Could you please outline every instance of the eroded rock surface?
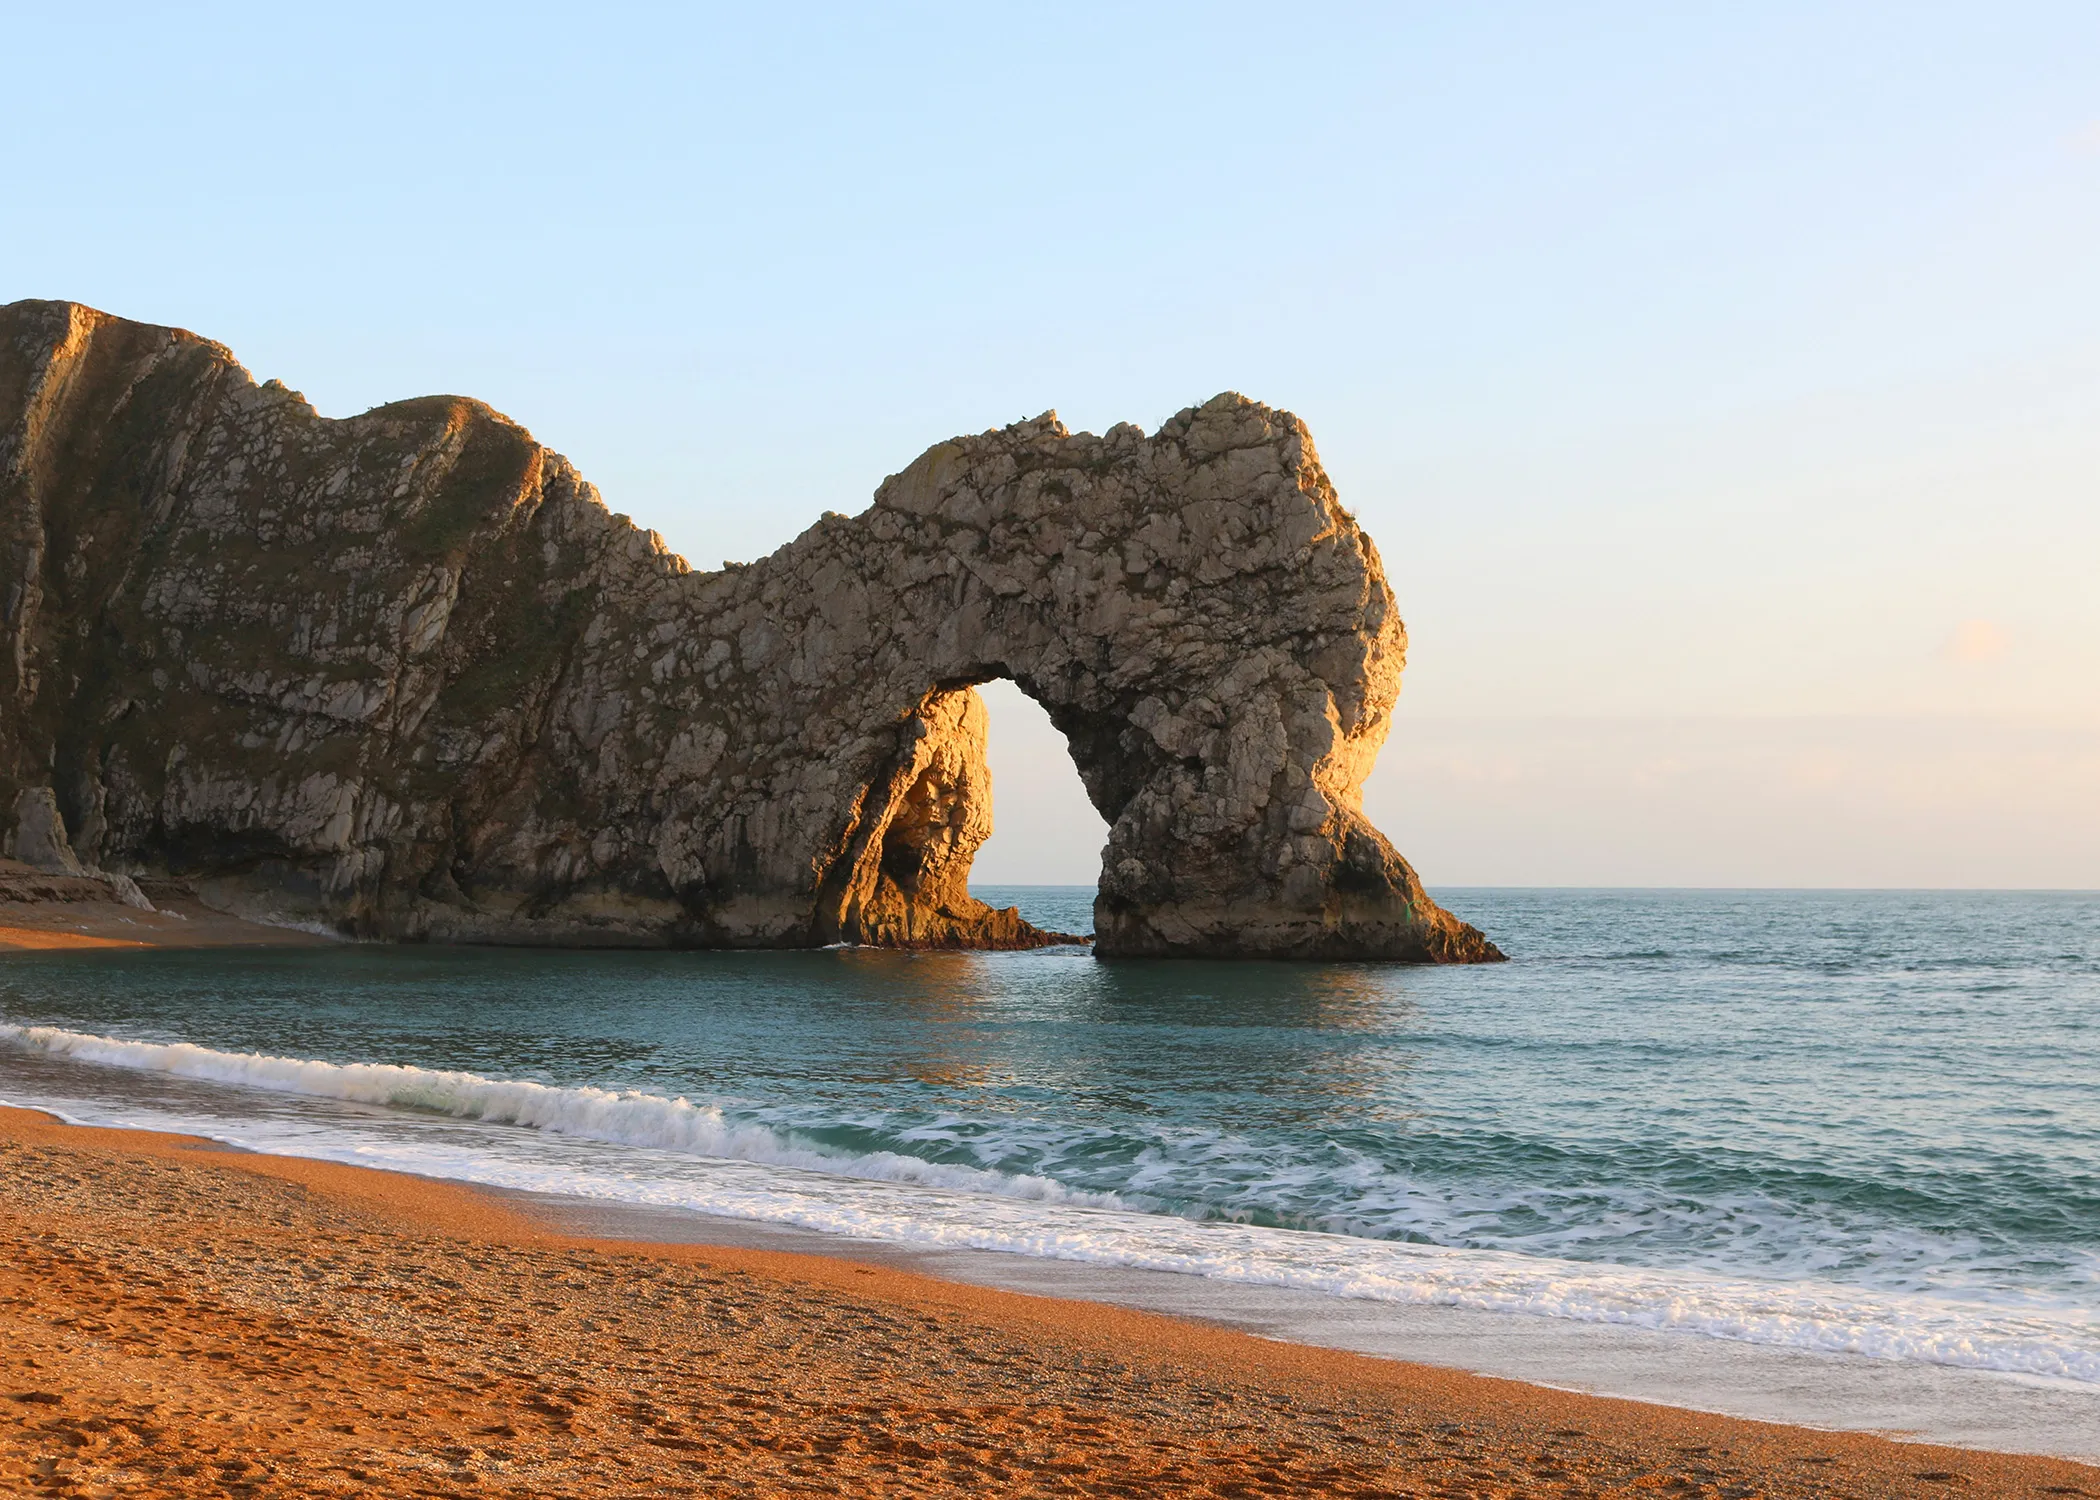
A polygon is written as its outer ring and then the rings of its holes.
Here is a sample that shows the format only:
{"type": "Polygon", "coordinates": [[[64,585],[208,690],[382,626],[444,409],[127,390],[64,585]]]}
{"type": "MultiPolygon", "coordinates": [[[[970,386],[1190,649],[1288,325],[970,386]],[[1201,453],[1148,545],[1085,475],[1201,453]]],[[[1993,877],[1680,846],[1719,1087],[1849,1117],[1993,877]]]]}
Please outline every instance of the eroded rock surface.
{"type": "Polygon", "coordinates": [[[259,387],[220,345],[52,301],[0,307],[0,807],[48,787],[82,865],[179,878],[227,910],[317,919],[365,936],[466,941],[736,945],[1026,946],[1056,939],[968,896],[968,864],[991,828],[984,710],[971,685],[1008,676],[1049,711],[1110,831],[1096,907],[1098,952],[1470,961],[1500,957],[1480,933],[1442,911],[1360,809],[1358,790],[1387,731],[1406,640],[1373,546],[1337,502],[1302,422],[1232,394],[1180,413],[1149,438],[1135,426],[1071,435],[1051,416],[938,445],[882,485],[866,512],[825,518],[761,562],[698,573],[601,501],[565,460],[480,402],[433,396],[330,421],[275,381],[259,387]]]}

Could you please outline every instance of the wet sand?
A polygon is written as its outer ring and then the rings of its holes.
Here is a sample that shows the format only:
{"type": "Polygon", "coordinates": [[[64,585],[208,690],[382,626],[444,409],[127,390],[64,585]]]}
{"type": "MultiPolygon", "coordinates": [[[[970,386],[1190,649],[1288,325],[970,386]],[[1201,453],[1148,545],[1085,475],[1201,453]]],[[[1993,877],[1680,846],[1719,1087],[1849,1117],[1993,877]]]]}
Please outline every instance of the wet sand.
{"type": "Polygon", "coordinates": [[[107,882],[92,877],[44,873],[12,859],[0,859],[0,951],[157,947],[284,946],[320,945],[333,940],[314,934],[252,922],[206,907],[184,888],[164,882],[149,885],[155,911],[134,908],[117,899],[107,882]]]}
{"type": "Polygon", "coordinates": [[[183,1137],[68,1127],[24,1110],[0,1112],[0,1492],[60,1495],[638,1496],[643,1495],[1708,1495],[1731,1496],[2100,1495],[2100,1468],[1752,1423],[1288,1345],[1130,1311],[964,1286],[840,1260],[775,1252],[601,1241],[549,1232],[488,1193],[413,1177],[232,1151],[183,1137]]]}

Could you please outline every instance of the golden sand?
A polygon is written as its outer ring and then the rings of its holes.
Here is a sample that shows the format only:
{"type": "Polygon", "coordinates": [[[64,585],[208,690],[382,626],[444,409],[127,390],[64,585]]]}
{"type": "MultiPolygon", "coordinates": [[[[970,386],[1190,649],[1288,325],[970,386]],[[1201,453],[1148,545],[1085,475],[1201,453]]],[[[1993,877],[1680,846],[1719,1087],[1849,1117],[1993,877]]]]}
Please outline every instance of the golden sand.
{"type": "Polygon", "coordinates": [[[0,949],[17,950],[52,950],[151,946],[144,940],[113,937],[82,931],[73,931],[52,927],[33,927],[0,925],[0,949]]]}
{"type": "Polygon", "coordinates": [[[774,1253],[595,1241],[550,1234],[478,1190],[387,1173],[231,1152],[182,1137],[67,1127],[26,1111],[0,1109],[0,1493],[78,1496],[948,1496],[1733,1496],[2100,1495],[2100,1469],[1719,1418],[1265,1341],[1134,1312],[956,1285],[844,1261],[774,1253]]]}
{"type": "Polygon", "coordinates": [[[330,943],[333,939],[297,930],[261,924],[210,909],[192,898],[163,896],[161,909],[151,912],[135,909],[99,892],[99,882],[63,877],[37,877],[44,885],[97,892],[99,899],[36,900],[10,899],[10,893],[21,888],[19,873],[28,869],[12,861],[0,860],[0,951],[180,947],[307,946],[330,943]]]}

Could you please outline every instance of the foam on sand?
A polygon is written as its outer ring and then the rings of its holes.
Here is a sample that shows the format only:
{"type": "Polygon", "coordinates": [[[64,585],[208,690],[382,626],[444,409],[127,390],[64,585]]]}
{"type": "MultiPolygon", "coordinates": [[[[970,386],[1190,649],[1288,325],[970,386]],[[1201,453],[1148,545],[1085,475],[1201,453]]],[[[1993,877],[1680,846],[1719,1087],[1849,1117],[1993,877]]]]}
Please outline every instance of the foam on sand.
{"type": "Polygon", "coordinates": [[[347,1114],[288,1130],[264,1121],[218,1118],[209,1133],[251,1147],[509,1187],[679,1208],[900,1244],[977,1250],[1193,1275],[1382,1302],[1479,1310],[1687,1333],[1758,1344],[2100,1384],[2100,1323],[2090,1308],[2057,1303],[2001,1304],[1801,1280],[1773,1280],[1378,1239],[1141,1212],[1141,1200],[1069,1188],[1045,1177],[928,1161],[897,1151],[833,1152],[764,1126],[728,1119],[718,1105],[630,1090],[574,1088],[381,1063],[340,1064],[0,1023],[0,1041],[49,1056],[289,1095],[422,1112],[430,1129],[380,1128],[347,1114]]]}

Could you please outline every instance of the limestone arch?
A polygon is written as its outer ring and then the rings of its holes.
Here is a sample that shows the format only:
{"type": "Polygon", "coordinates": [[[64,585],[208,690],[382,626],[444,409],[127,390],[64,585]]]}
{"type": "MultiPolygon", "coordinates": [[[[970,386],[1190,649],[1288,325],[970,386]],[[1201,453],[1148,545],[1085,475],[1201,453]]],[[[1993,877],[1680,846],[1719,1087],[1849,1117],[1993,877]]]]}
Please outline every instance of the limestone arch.
{"type": "Polygon", "coordinates": [[[67,303],[0,306],[0,709],[0,809],[39,792],[72,819],[80,856],[108,869],[189,880],[231,909],[320,922],[367,937],[515,943],[800,946],[854,936],[888,942],[950,922],[924,900],[967,842],[971,753],[965,684],[1008,674],[1050,712],[1110,829],[1096,903],[1098,953],[1469,960],[1499,956],[1480,934],[1442,911],[1362,813],[1357,792],[1387,729],[1406,641],[1374,548],[1339,504],[1299,420],[1230,393],[1176,415],[1155,432],[1069,433],[1051,416],[938,445],[885,483],[859,517],[833,516],[755,564],[695,573],[514,422],[465,397],[425,397],[331,420],[275,381],[260,387],[221,345],[67,303]],[[900,896],[853,898],[872,851],[900,896]]]}
{"type": "Polygon", "coordinates": [[[768,601],[790,607],[770,617],[793,652],[759,683],[801,721],[838,727],[813,781],[838,791],[809,818],[813,938],[929,946],[1020,946],[1030,933],[967,898],[968,861],[990,826],[976,799],[985,773],[979,683],[1006,677],[1047,711],[1109,833],[1095,901],[1097,951],[1107,956],[1209,954],[1445,960],[1493,956],[1490,944],[1429,901],[1413,871],[1361,814],[1360,785],[1383,741],[1404,655],[1405,637],[1372,545],[1337,501],[1301,423],[1289,415],[1231,395],[1179,414],[1150,438],[1127,424],[1101,436],[1068,433],[1053,416],[937,446],[879,488],[873,507],[856,517],[833,516],[738,578],[758,625],[768,601]]]}

